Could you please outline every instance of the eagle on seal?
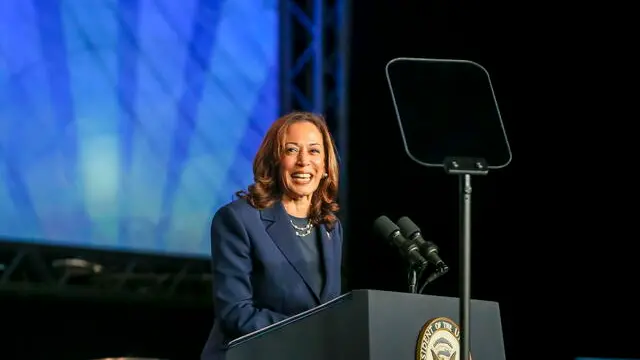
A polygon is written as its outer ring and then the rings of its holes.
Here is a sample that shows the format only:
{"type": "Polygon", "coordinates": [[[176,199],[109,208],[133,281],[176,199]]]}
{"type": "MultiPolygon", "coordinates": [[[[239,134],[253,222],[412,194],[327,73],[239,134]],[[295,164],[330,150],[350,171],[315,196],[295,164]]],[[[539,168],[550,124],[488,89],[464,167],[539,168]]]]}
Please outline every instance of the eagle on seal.
{"type": "Polygon", "coordinates": [[[445,355],[439,355],[432,349],[430,349],[432,356],[434,360],[457,360],[456,355],[458,353],[454,352],[447,358],[446,359],[445,355]]]}

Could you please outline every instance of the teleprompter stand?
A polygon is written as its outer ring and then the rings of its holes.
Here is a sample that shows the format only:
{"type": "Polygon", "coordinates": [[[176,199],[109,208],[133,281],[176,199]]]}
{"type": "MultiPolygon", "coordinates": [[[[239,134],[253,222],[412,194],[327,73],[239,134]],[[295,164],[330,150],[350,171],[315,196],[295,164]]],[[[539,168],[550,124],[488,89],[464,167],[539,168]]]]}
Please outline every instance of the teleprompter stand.
{"type": "Polygon", "coordinates": [[[459,300],[460,304],[460,345],[461,355],[460,360],[469,360],[470,340],[469,331],[470,327],[471,269],[471,208],[472,176],[487,175],[488,171],[488,167],[486,161],[480,158],[448,157],[444,162],[446,174],[457,175],[459,179],[459,213],[460,223],[459,227],[460,247],[460,296],[459,300]]]}
{"type": "Polygon", "coordinates": [[[471,301],[470,297],[471,281],[471,208],[472,176],[487,175],[489,170],[503,169],[511,162],[512,154],[488,71],[479,64],[468,60],[413,58],[402,57],[390,60],[385,67],[389,87],[406,153],[417,164],[428,167],[443,167],[447,174],[457,175],[459,179],[460,296],[459,300],[460,342],[461,360],[470,360],[470,338],[480,335],[471,329],[471,301]]]}

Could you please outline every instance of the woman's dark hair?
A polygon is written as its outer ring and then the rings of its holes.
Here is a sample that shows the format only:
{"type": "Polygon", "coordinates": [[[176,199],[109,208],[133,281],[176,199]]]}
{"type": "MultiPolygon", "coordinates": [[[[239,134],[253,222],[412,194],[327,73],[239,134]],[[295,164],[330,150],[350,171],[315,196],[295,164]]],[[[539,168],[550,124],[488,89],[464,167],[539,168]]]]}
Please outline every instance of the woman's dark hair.
{"type": "Polygon", "coordinates": [[[340,209],[336,201],[338,190],[339,168],[333,140],[323,117],[319,115],[307,112],[292,112],[276,120],[268,130],[253,161],[254,183],[246,190],[238,191],[236,195],[247,200],[249,204],[258,209],[268,208],[281,199],[284,191],[280,182],[280,164],[285,148],[284,143],[288,128],[293,124],[299,122],[308,122],[314,124],[322,134],[325,148],[325,160],[327,177],[322,178],[317,190],[312,196],[309,214],[310,221],[316,225],[325,224],[328,229],[332,229],[337,219],[335,213],[340,209]]]}

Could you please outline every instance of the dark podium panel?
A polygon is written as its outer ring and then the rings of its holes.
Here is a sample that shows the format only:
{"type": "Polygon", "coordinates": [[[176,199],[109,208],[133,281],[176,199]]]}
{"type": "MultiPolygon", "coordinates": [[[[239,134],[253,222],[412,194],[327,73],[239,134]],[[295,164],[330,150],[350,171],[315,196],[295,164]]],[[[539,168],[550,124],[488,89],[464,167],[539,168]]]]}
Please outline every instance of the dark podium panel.
{"type": "MultiPolygon", "coordinates": [[[[381,360],[412,360],[416,358],[416,351],[420,330],[427,321],[440,317],[447,317],[459,324],[459,303],[457,298],[368,290],[356,290],[325,304],[253,333],[230,342],[226,360],[381,360]]],[[[505,360],[504,347],[499,307],[496,302],[471,300],[471,329],[470,348],[472,360],[505,360]]]]}

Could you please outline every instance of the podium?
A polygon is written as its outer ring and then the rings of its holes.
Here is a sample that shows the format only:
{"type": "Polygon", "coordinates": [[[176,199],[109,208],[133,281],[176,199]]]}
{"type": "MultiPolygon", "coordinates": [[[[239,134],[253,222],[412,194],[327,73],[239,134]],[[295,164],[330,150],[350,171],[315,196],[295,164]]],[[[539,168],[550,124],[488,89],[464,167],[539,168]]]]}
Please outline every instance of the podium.
{"type": "MultiPolygon", "coordinates": [[[[430,331],[426,325],[431,319],[447,318],[459,324],[459,298],[368,290],[355,290],[322,305],[255,332],[236,339],[229,343],[226,360],[397,360],[432,359],[432,349],[436,354],[440,348],[442,359],[451,359],[445,344],[434,350],[423,341],[443,321],[434,323],[430,331]]],[[[471,299],[470,311],[470,351],[472,360],[505,360],[501,321],[498,303],[471,299]]]]}

